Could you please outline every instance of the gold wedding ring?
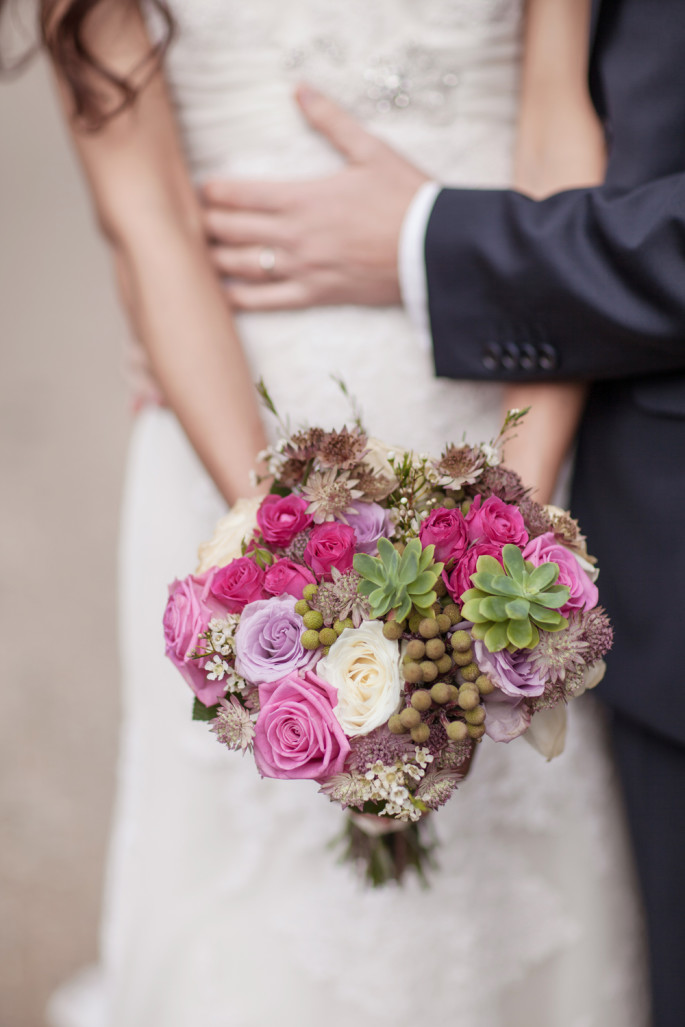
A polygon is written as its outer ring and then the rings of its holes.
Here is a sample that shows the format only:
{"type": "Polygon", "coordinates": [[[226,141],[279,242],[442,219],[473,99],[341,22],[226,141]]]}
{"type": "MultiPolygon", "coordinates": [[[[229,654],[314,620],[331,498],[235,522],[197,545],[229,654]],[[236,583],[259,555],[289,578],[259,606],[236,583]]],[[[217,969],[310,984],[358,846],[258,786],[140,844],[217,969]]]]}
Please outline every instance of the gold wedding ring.
{"type": "Polygon", "coordinates": [[[268,274],[273,274],[275,270],[276,260],[276,255],[274,249],[264,245],[260,250],[258,259],[259,267],[268,274]]]}

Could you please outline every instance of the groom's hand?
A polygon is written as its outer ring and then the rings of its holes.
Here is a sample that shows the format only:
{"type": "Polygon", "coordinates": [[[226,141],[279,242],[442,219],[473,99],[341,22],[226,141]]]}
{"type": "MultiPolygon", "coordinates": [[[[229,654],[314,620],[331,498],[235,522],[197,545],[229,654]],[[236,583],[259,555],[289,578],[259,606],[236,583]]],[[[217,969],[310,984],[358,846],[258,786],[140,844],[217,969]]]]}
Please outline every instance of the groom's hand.
{"type": "Polygon", "coordinates": [[[231,306],[246,310],[273,310],[345,303],[369,305],[399,304],[400,300],[397,266],[398,239],[404,215],[415,193],[427,177],[380,140],[365,131],[351,116],[325,97],[305,87],[298,91],[298,103],[311,126],[325,136],[348,161],[342,170],[328,177],[289,182],[236,180],[208,182],[203,190],[205,225],[216,270],[228,278],[226,289],[231,306]]]}

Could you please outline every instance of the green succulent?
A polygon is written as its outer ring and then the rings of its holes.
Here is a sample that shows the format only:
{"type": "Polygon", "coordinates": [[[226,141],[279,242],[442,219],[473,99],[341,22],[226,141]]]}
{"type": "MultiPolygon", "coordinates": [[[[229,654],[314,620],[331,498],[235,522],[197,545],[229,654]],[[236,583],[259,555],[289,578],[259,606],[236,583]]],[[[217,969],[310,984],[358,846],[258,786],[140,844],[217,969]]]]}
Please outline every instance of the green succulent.
{"type": "Polygon", "coordinates": [[[419,538],[410,539],[401,555],[388,539],[380,538],[378,542],[378,558],[361,553],[354,556],[354,568],[362,578],[359,587],[360,594],[368,596],[372,617],[379,618],[393,610],[399,622],[408,617],[413,607],[424,617],[433,616],[432,606],[438,600],[434,588],[445,564],[433,562],[435,546],[431,545],[422,548],[419,538]]]}
{"type": "Polygon", "coordinates": [[[508,544],[503,549],[504,568],[493,556],[479,556],[476,572],[470,577],[474,587],[463,593],[462,617],[473,623],[472,636],[483,640],[488,650],[494,652],[507,648],[511,650],[535,647],[539,641],[539,628],[549,633],[567,628],[568,622],[558,611],[569,599],[569,587],[556,584],[560,568],[555,562],[544,563],[537,567],[524,559],[521,551],[516,545],[508,544]]]}

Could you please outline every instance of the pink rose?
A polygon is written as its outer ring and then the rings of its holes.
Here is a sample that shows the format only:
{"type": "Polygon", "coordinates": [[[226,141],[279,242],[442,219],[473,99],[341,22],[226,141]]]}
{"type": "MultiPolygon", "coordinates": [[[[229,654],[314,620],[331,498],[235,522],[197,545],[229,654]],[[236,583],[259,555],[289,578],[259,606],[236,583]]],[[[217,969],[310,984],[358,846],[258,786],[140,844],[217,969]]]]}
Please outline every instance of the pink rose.
{"type": "Polygon", "coordinates": [[[315,526],[311,533],[304,555],[304,560],[318,578],[331,579],[331,570],[334,566],[342,573],[351,569],[355,552],[356,536],[354,529],[350,526],[334,522],[328,522],[315,526]]]}
{"type": "Polygon", "coordinates": [[[350,749],[348,740],[334,713],[337,697],[336,689],[318,678],[310,671],[291,673],[279,680],[259,686],[260,711],[257,719],[254,746],[255,761],[262,776],[283,779],[304,778],[322,781],[341,772],[350,749]]]}
{"type": "Polygon", "coordinates": [[[516,506],[508,504],[495,496],[491,496],[482,504],[482,496],[476,496],[466,518],[470,542],[489,541],[503,546],[508,543],[523,546],[529,538],[522,515],[516,506]]]}
{"type": "Polygon", "coordinates": [[[212,595],[211,588],[216,569],[212,568],[200,576],[189,576],[182,580],[176,580],[169,588],[169,597],[164,614],[163,623],[166,655],[178,669],[196,696],[207,706],[213,706],[224,693],[226,685],[218,681],[208,681],[203,666],[206,661],[191,658],[192,652],[197,648],[200,637],[207,629],[211,618],[224,615],[225,611],[212,595]]]}
{"type": "Polygon", "coordinates": [[[287,547],[297,535],[311,525],[313,519],[306,513],[308,502],[296,495],[290,495],[283,497],[276,495],[269,495],[264,499],[257,512],[257,523],[266,542],[281,548],[287,547]]]}
{"type": "Polygon", "coordinates": [[[307,584],[316,584],[316,579],[309,569],[288,559],[283,558],[278,560],[271,566],[267,568],[264,581],[264,588],[267,593],[276,596],[287,594],[294,596],[298,600],[302,598],[303,590],[307,584]]]}
{"type": "Polygon", "coordinates": [[[456,602],[460,602],[462,594],[472,587],[471,575],[476,572],[478,558],[482,555],[494,556],[502,564],[502,546],[489,542],[481,542],[471,547],[457,563],[451,572],[443,571],[442,577],[450,595],[456,602]]]}
{"type": "Polygon", "coordinates": [[[584,609],[589,610],[596,606],[599,598],[598,589],[585,572],[572,552],[557,542],[553,533],[548,532],[530,541],[523,551],[523,558],[536,566],[551,562],[557,563],[559,567],[559,576],[557,584],[566,585],[570,590],[569,601],[558,611],[564,616],[568,616],[571,612],[584,609]]]}
{"type": "Polygon", "coordinates": [[[240,613],[248,603],[264,598],[264,584],[265,572],[250,557],[244,556],[232,561],[224,567],[217,571],[211,587],[212,593],[224,606],[229,613],[240,613]]]}
{"type": "Polygon", "coordinates": [[[468,544],[468,532],[466,520],[460,510],[454,509],[437,508],[431,512],[421,525],[419,533],[421,543],[424,548],[431,544],[435,545],[435,561],[447,563],[450,559],[458,561],[465,555],[468,544]]]}

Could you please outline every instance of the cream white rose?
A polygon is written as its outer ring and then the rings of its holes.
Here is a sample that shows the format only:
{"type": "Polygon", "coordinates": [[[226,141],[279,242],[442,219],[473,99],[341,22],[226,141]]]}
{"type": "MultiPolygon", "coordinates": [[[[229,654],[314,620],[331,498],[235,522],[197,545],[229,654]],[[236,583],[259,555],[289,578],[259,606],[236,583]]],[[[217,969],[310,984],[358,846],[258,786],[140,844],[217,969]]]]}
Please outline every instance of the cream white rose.
{"type": "Polygon", "coordinates": [[[253,497],[248,499],[242,498],[237,501],[228,513],[217,523],[212,540],[201,545],[198,552],[199,564],[196,573],[201,574],[213,566],[221,567],[225,566],[234,559],[241,556],[241,542],[249,536],[257,525],[256,515],[263,497],[253,497]]]}
{"type": "Polygon", "coordinates": [[[365,622],[358,628],[346,628],[327,654],[317,665],[315,674],[337,689],[338,703],[334,711],[338,720],[348,737],[365,734],[384,724],[399,707],[402,685],[400,673],[400,653],[398,643],[384,638],[382,622],[375,620],[365,622]]]}

